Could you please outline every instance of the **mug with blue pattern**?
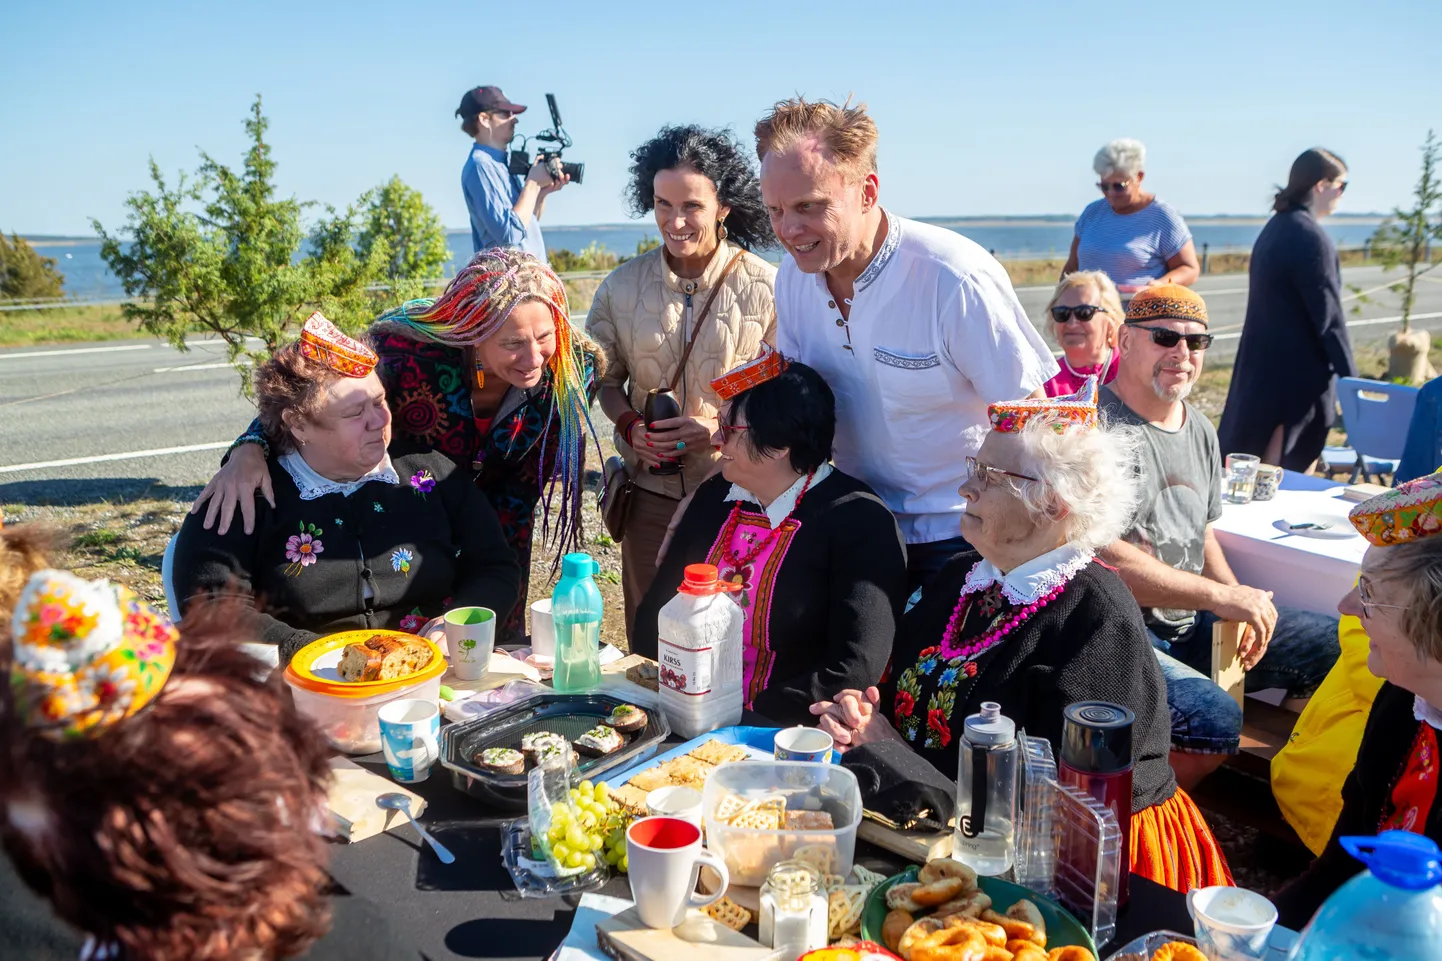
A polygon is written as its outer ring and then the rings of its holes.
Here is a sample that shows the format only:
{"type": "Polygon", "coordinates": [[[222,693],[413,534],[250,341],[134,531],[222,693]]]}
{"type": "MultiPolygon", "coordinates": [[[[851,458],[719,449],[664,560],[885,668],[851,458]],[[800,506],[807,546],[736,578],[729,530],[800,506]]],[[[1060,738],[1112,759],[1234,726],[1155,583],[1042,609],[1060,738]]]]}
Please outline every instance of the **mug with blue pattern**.
{"type": "Polygon", "coordinates": [[[438,757],[439,709],[434,701],[422,699],[400,699],[383,705],[378,713],[385,759],[393,779],[399,783],[417,783],[426,780],[438,757]]]}

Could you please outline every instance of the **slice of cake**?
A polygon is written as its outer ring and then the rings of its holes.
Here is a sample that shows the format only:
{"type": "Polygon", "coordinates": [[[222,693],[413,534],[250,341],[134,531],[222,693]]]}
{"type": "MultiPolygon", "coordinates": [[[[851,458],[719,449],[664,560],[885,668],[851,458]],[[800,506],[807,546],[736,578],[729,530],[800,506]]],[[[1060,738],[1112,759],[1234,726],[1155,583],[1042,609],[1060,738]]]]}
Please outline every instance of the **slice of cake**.
{"type": "Polygon", "coordinates": [[[339,676],[348,681],[388,680],[413,674],[427,667],[433,658],[432,648],[418,639],[408,639],[383,635],[375,635],[360,643],[349,644],[344,648],[338,667],[339,676]]]}

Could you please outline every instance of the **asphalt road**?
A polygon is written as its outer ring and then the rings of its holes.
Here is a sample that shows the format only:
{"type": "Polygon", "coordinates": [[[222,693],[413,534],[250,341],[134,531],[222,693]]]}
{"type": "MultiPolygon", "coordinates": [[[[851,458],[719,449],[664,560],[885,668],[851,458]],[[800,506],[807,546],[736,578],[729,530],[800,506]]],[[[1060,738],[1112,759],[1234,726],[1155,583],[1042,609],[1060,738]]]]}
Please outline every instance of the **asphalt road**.
{"type": "MultiPolygon", "coordinates": [[[[238,375],[225,364],[223,348],[215,342],[198,341],[184,355],[153,339],[86,345],[0,350],[0,503],[77,503],[142,494],[190,499],[213,473],[225,448],[253,417],[253,407],[238,394],[238,375]]],[[[1218,342],[1208,356],[1212,363],[1231,361],[1245,312],[1246,278],[1242,274],[1204,278],[1196,287],[1206,298],[1218,342]]],[[[1354,343],[1382,343],[1395,327],[1395,297],[1381,289],[1351,322],[1354,343]]],[[[1442,332],[1442,277],[1423,280],[1414,312],[1418,325],[1442,332]]],[[[1388,283],[1377,267],[1344,270],[1344,283],[1366,289],[1388,283]]],[[[1021,288],[1021,301],[1037,322],[1051,291],[1049,287],[1021,288]]]]}

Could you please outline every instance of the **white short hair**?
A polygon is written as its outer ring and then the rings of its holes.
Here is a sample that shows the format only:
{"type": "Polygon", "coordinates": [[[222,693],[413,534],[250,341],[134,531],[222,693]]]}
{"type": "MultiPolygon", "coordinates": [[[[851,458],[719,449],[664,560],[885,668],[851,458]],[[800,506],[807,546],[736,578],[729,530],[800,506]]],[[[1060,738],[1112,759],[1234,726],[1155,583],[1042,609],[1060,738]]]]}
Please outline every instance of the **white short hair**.
{"type": "Polygon", "coordinates": [[[1093,161],[1094,171],[1100,176],[1115,173],[1130,176],[1144,170],[1146,155],[1146,148],[1140,141],[1128,138],[1122,138],[1111,141],[1098,150],[1093,161]]]}
{"type": "Polygon", "coordinates": [[[1059,508],[1066,508],[1067,543],[1094,552],[1118,539],[1131,527],[1140,501],[1139,453],[1142,443],[1141,431],[1133,426],[1103,424],[1092,430],[1069,429],[1059,434],[1045,415],[1031,418],[1020,433],[1026,469],[1041,480],[1016,483],[1019,498],[1034,518],[1057,515],[1059,508]]]}

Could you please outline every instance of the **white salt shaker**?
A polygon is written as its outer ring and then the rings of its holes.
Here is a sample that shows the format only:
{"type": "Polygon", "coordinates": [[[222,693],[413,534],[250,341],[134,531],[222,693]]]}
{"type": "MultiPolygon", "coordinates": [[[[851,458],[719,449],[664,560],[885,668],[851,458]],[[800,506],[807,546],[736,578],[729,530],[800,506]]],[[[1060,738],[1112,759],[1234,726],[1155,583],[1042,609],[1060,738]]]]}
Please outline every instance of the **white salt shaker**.
{"type": "Polygon", "coordinates": [[[760,943],[775,948],[780,961],[792,961],[809,951],[826,946],[828,933],[828,901],[821,891],[821,878],[811,866],[798,861],[786,860],[777,863],[770,870],[760,890],[760,913],[758,929],[760,943]]]}

